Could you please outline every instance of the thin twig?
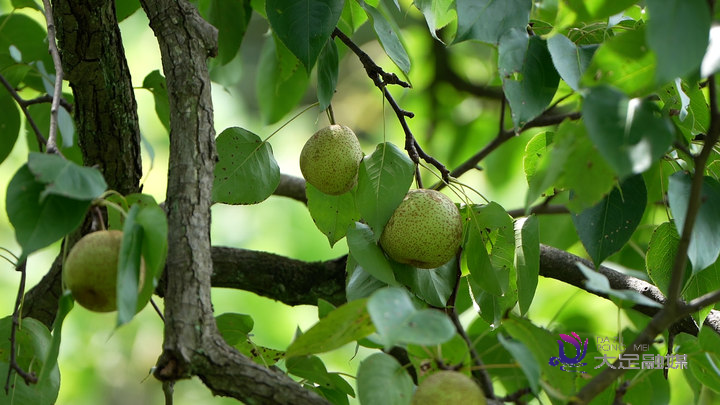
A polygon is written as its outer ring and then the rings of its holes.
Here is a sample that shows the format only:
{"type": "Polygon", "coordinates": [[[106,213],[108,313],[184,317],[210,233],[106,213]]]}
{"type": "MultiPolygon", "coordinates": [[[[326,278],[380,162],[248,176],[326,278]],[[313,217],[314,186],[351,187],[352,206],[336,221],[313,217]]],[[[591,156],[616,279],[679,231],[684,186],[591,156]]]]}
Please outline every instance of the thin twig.
{"type": "Polygon", "coordinates": [[[173,405],[174,383],[173,381],[163,381],[162,385],[162,389],[164,394],[165,400],[165,405],[173,405]]]}
{"type": "Polygon", "coordinates": [[[42,152],[43,150],[43,146],[47,143],[42,133],[32,117],[29,112],[27,108],[26,100],[24,100],[2,74],[0,74],[0,81],[3,85],[8,91],[12,97],[20,107],[27,120],[34,132],[38,145],[38,149],[42,152]]]}
{"type": "Polygon", "coordinates": [[[49,50],[52,57],[55,70],[55,79],[53,97],[51,107],[51,111],[49,133],[47,143],[47,149],[49,153],[54,153],[61,154],[57,146],[58,116],[60,101],[62,94],[62,89],[63,71],[60,57],[56,42],[56,36],[55,27],[50,0],[43,0],[45,18],[47,27],[49,50]]]}
{"type": "Polygon", "coordinates": [[[357,55],[368,75],[376,86],[383,94],[395,113],[403,129],[405,136],[405,149],[413,162],[418,165],[420,159],[424,160],[435,167],[440,172],[442,177],[445,182],[450,182],[449,171],[441,162],[424,152],[418,143],[408,125],[406,118],[414,118],[414,113],[401,108],[386,87],[390,84],[400,85],[401,87],[410,88],[410,84],[400,79],[393,73],[387,73],[380,67],[346,35],[336,28],[331,36],[339,38],[351,51],[357,55]]]}
{"type": "Polygon", "coordinates": [[[163,322],[164,324],[165,320],[164,315],[158,306],[151,297],[150,299],[150,302],[155,311],[163,322]]]}
{"type": "Polygon", "coordinates": [[[528,394],[532,393],[532,391],[529,387],[525,387],[520,389],[515,392],[499,398],[497,399],[501,402],[513,402],[517,403],[522,397],[528,394]]]}
{"type": "MultiPolygon", "coordinates": [[[[503,130],[487,145],[477,153],[462,163],[456,168],[450,172],[450,176],[456,178],[473,169],[477,168],[478,163],[487,157],[491,153],[507,141],[513,138],[518,134],[528,129],[559,124],[566,119],[576,120],[581,117],[581,112],[571,112],[573,113],[547,115],[544,113],[527,123],[516,132],[512,130],[503,130]]],[[[430,188],[439,190],[445,187],[444,182],[438,182],[430,188]]]]}
{"type": "Polygon", "coordinates": [[[14,309],[12,318],[10,341],[9,367],[5,387],[5,393],[9,394],[12,372],[15,371],[24,380],[26,384],[37,383],[37,375],[33,372],[27,372],[18,364],[16,354],[17,350],[16,343],[17,345],[16,333],[19,326],[20,312],[20,308],[24,297],[26,278],[26,259],[18,265],[16,269],[20,274],[20,280],[14,309]]]}
{"type": "Polygon", "coordinates": [[[460,283],[462,279],[462,272],[460,263],[461,255],[459,251],[457,255],[456,278],[454,287],[447,304],[445,311],[452,321],[458,333],[466,343],[470,353],[473,362],[472,373],[474,378],[479,381],[481,387],[484,393],[487,398],[495,398],[491,377],[487,372],[486,368],[473,343],[461,323],[459,317],[455,304],[456,299],[460,283]]]}

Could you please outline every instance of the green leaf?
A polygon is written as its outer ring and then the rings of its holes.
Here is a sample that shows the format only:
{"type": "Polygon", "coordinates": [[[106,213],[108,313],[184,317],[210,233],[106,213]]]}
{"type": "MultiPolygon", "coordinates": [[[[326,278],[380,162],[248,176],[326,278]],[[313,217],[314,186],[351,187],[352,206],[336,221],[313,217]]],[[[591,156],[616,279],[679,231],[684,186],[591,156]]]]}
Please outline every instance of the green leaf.
{"type": "Polygon", "coordinates": [[[325,317],[336,308],[336,306],[329,302],[319,297],[317,306],[318,310],[318,318],[321,319],[325,317]]]}
{"type": "Polygon", "coordinates": [[[637,1],[633,0],[567,0],[566,3],[569,8],[578,13],[581,18],[588,19],[604,19],[619,13],[633,5],[637,1]]]}
{"type": "Polygon", "coordinates": [[[90,200],[78,200],[52,194],[41,200],[41,196],[45,190],[45,184],[38,182],[26,164],[17,171],[9,183],[6,196],[6,209],[10,222],[15,229],[16,239],[23,249],[20,261],[36,250],[43,248],[58,240],[81,224],[86,212],[90,205],[90,200]]]}
{"type": "Polygon", "coordinates": [[[416,0],[412,3],[423,13],[430,33],[436,40],[443,42],[438,37],[436,31],[440,29],[452,21],[454,17],[453,9],[454,4],[453,0],[416,0]]]}
{"type": "Polygon", "coordinates": [[[592,89],[586,97],[583,106],[583,117],[590,137],[602,155],[621,178],[646,171],[662,156],[666,153],[674,138],[670,124],[665,118],[657,117],[659,110],[657,106],[649,100],[631,99],[618,91],[601,85],[592,89]]]}
{"type": "Polygon", "coordinates": [[[143,87],[147,89],[152,93],[154,101],[156,114],[161,123],[167,131],[170,131],[170,112],[167,89],[165,78],[162,75],[159,70],[154,70],[145,77],[143,81],[143,87]]]}
{"type": "Polygon", "coordinates": [[[571,211],[578,212],[595,204],[607,194],[617,182],[614,172],[604,158],[600,155],[588,136],[585,126],[577,122],[565,121],[558,129],[550,156],[551,161],[559,160],[563,164],[563,172],[561,178],[556,182],[556,186],[570,190],[571,198],[567,205],[571,211]]]}
{"type": "Polygon", "coordinates": [[[70,291],[64,291],[59,299],[57,313],[54,320],[52,329],[53,331],[51,344],[44,361],[39,377],[39,384],[42,384],[48,378],[54,379],[54,375],[57,371],[57,361],[60,348],[62,333],[62,326],[67,314],[71,311],[74,306],[74,299],[70,291]]]}
{"type": "Polygon", "coordinates": [[[463,256],[466,260],[467,266],[470,272],[470,276],[477,286],[490,293],[496,295],[502,295],[503,289],[501,282],[493,268],[487,251],[485,239],[483,236],[484,229],[476,216],[470,216],[466,233],[466,239],[463,248],[463,256]]]}
{"type": "Polygon", "coordinates": [[[387,348],[403,343],[409,343],[423,345],[429,345],[440,344],[447,341],[455,335],[455,328],[449,318],[442,312],[431,309],[417,310],[406,290],[399,288],[385,288],[374,292],[367,302],[367,310],[377,331],[379,338],[387,348]]]}
{"type": "Polygon", "coordinates": [[[407,286],[415,295],[428,304],[435,307],[445,307],[456,283],[456,277],[457,261],[452,259],[440,267],[432,269],[420,269],[397,263],[392,263],[397,266],[394,272],[399,282],[407,286]]]}
{"type": "Polygon", "coordinates": [[[347,240],[349,251],[352,256],[365,271],[377,279],[387,284],[394,285],[398,284],[395,278],[392,267],[379,246],[375,242],[376,238],[370,228],[367,225],[357,222],[349,226],[347,233],[347,240]]]}
{"type": "Polygon", "coordinates": [[[0,147],[0,164],[9,156],[16,142],[20,131],[21,117],[14,100],[4,88],[0,93],[0,111],[4,112],[0,116],[0,147]]]}
{"type": "MultiPolygon", "coordinates": [[[[716,262],[698,274],[691,275],[682,293],[682,297],[685,301],[689,301],[710,292],[720,289],[720,262],[716,262]]],[[[712,304],[692,314],[698,325],[702,325],[708,315],[713,308],[712,304]]]]}
{"type": "Polygon", "coordinates": [[[707,49],[712,18],[707,2],[702,0],[647,0],[649,18],[647,32],[647,43],[657,56],[657,81],[663,83],[671,81],[677,77],[685,77],[698,69],[707,49]]]}
{"type": "Polygon", "coordinates": [[[267,17],[274,32],[287,47],[303,64],[309,74],[316,61],[323,47],[336,26],[342,12],[345,0],[266,0],[266,7],[267,17]]]}
{"type": "Polygon", "coordinates": [[[123,228],[123,236],[118,261],[116,294],[117,298],[117,321],[116,326],[118,327],[130,321],[135,315],[138,302],[138,298],[140,274],[142,255],[142,247],[144,236],[143,228],[134,221],[140,209],[139,205],[134,205],[127,214],[123,228]]]}
{"type": "Polygon", "coordinates": [[[43,11],[42,7],[37,3],[33,0],[11,0],[11,5],[12,3],[13,8],[18,9],[28,7],[26,8],[31,8],[39,11],[43,11]]]}
{"type": "Polygon", "coordinates": [[[27,165],[38,181],[47,185],[40,195],[41,202],[50,195],[55,195],[78,200],[91,200],[100,196],[107,188],[107,184],[98,169],[80,166],[60,156],[33,152],[29,154],[27,165]]]}
{"type": "MultiPolygon", "coordinates": [[[[167,217],[162,208],[160,208],[152,197],[147,195],[138,195],[142,197],[135,203],[141,207],[135,218],[135,223],[141,227],[143,231],[142,244],[142,253],[145,263],[145,279],[143,287],[138,296],[138,306],[135,312],[139,312],[149,301],[157,286],[158,281],[164,270],[168,247],[168,232],[167,217]]],[[[129,201],[133,200],[128,196],[129,201]]]]}
{"type": "MultiPolygon", "coordinates": [[[[23,370],[39,374],[40,370],[48,363],[48,354],[51,350],[51,338],[49,330],[40,322],[32,318],[24,318],[16,333],[16,361],[23,370]]],[[[36,384],[27,384],[16,374],[10,378],[10,392],[6,394],[4,390],[0,393],[0,397],[6,404],[17,404],[50,405],[55,403],[58,395],[60,383],[60,374],[56,361],[48,367],[47,375],[36,384]]],[[[12,325],[12,317],[8,316],[0,320],[0,332],[4,338],[0,342],[0,376],[4,385],[9,371],[10,345],[10,332],[12,325]]]]}
{"type": "Polygon", "coordinates": [[[631,303],[632,305],[636,304],[659,308],[663,305],[649,298],[634,290],[622,290],[612,289],[606,276],[591,269],[586,266],[581,262],[576,262],[577,267],[579,268],[584,275],[586,279],[584,283],[587,290],[596,292],[617,298],[618,300],[631,303]]]}
{"type": "MultiPolygon", "coordinates": [[[[692,265],[693,274],[696,274],[714,263],[720,254],[720,233],[716,232],[720,224],[720,212],[717,208],[720,203],[720,182],[706,175],[703,180],[701,195],[700,199],[701,203],[692,231],[688,252],[688,256],[692,265]]],[[[669,205],[679,233],[681,234],[685,223],[685,219],[689,202],[692,179],[690,173],[678,172],[669,177],[668,194],[669,205]]]]}
{"type": "Polygon", "coordinates": [[[336,373],[329,373],[321,359],[316,356],[305,356],[301,357],[296,357],[288,358],[286,362],[286,366],[289,373],[328,389],[336,388],[346,396],[350,395],[354,396],[354,391],[350,385],[341,377],[336,373]]]}
{"type": "Polygon", "coordinates": [[[210,0],[208,6],[207,13],[203,13],[203,17],[206,17],[207,21],[217,28],[218,32],[218,52],[217,59],[220,64],[224,65],[231,61],[237,54],[246,31],[252,12],[249,0],[210,0]]]}
{"type": "Polygon", "coordinates": [[[668,293],[670,279],[679,240],[678,234],[673,223],[666,222],[661,224],[654,230],[648,245],[646,256],[646,267],[648,274],[653,282],[664,294],[668,293]]]}
{"type": "Polygon", "coordinates": [[[230,345],[234,345],[247,337],[254,327],[254,321],[251,315],[234,313],[224,313],[215,317],[217,327],[224,340],[230,345]]]}
{"type": "Polygon", "coordinates": [[[140,1],[138,0],[124,0],[115,2],[116,14],[117,21],[120,22],[124,20],[134,14],[137,10],[141,8],[140,1]]]}
{"type": "Polygon", "coordinates": [[[468,251],[467,262],[473,284],[492,295],[497,296],[505,295],[509,300],[514,302],[515,293],[509,291],[515,288],[511,284],[510,280],[515,280],[511,276],[515,271],[514,263],[515,247],[515,238],[512,220],[503,207],[493,201],[486,205],[473,207],[475,213],[469,213],[468,238],[464,249],[468,251]],[[490,268],[488,264],[484,254],[488,254],[490,268]],[[487,246],[491,250],[486,250],[487,246]],[[477,251],[477,255],[473,254],[477,251]]]}
{"type": "MultiPolygon", "coordinates": [[[[50,117],[50,108],[45,104],[34,104],[27,107],[33,121],[35,122],[43,136],[47,136],[49,131],[50,117]]],[[[79,165],[83,165],[83,161],[82,152],[78,144],[77,140],[75,140],[72,147],[67,148],[60,144],[58,146],[61,152],[66,159],[79,165]]],[[[25,140],[29,151],[34,152],[39,152],[38,145],[35,133],[27,119],[25,119],[25,140]]],[[[64,98],[72,103],[72,94],[63,93],[64,98]]]]}
{"type": "Polygon", "coordinates": [[[526,314],[533,300],[538,282],[540,254],[539,229],[537,217],[533,216],[523,218],[516,220],[514,224],[515,234],[515,265],[517,272],[517,280],[518,298],[521,315],[526,314]]]}
{"type": "Polygon", "coordinates": [[[655,54],[651,52],[645,41],[645,29],[643,25],[635,29],[619,34],[602,43],[595,54],[581,81],[581,85],[586,87],[605,84],[615,87],[634,97],[645,95],[654,90],[656,86],[653,77],[653,73],[657,66],[655,54]]]}
{"type": "Polygon", "coordinates": [[[361,404],[384,405],[409,405],[414,389],[414,385],[412,379],[403,366],[394,358],[387,354],[383,353],[375,353],[365,359],[361,362],[357,372],[357,381],[358,399],[361,404]]]}
{"type": "Polygon", "coordinates": [[[552,37],[547,40],[547,46],[552,58],[553,63],[561,78],[575,91],[579,91],[581,78],[588,67],[594,54],[598,47],[597,45],[591,45],[577,46],[561,33],[552,37]]]}
{"type": "Polygon", "coordinates": [[[568,396],[576,391],[575,382],[576,375],[562,370],[558,367],[554,367],[547,362],[552,355],[558,352],[557,336],[551,335],[548,331],[533,324],[528,320],[516,317],[511,315],[510,318],[504,320],[501,327],[506,332],[514,339],[520,342],[531,352],[541,369],[543,387],[550,398],[556,398],[560,400],[553,403],[563,403],[567,402],[568,396]]]}
{"type": "Polygon", "coordinates": [[[360,339],[372,334],[375,330],[366,306],[367,300],[357,300],[346,303],[334,310],[303,334],[298,337],[288,348],[286,352],[287,357],[293,357],[326,352],[340,347],[346,344],[360,339]]]}
{"type": "Polygon", "coordinates": [[[503,82],[503,88],[509,104],[514,125],[518,129],[542,113],[552,100],[558,87],[559,77],[553,63],[545,41],[536,36],[528,38],[528,33],[524,30],[513,29],[501,38],[498,50],[498,66],[503,82]]]}
{"type": "Polygon", "coordinates": [[[346,234],[348,227],[360,219],[360,215],[357,209],[354,195],[350,192],[335,196],[326,194],[318,190],[309,183],[306,183],[306,192],[308,209],[315,224],[321,232],[327,236],[331,247],[339,240],[343,238],[346,234]]]}
{"type": "Polygon", "coordinates": [[[223,131],[216,139],[219,160],[214,169],[213,201],[228,204],[254,204],[263,201],[273,193],[279,184],[280,180],[280,171],[277,163],[274,158],[270,144],[261,140],[259,136],[243,128],[231,127],[223,131]]]}
{"type": "Polygon", "coordinates": [[[700,381],[703,386],[710,388],[716,392],[720,392],[720,356],[716,353],[703,350],[699,341],[696,339],[683,338],[677,346],[675,352],[679,354],[687,354],[687,365],[689,370],[696,379],[700,381]]]}
{"type": "Polygon", "coordinates": [[[405,153],[393,144],[389,143],[380,143],[371,155],[364,158],[359,167],[358,184],[355,198],[357,206],[361,216],[375,233],[375,240],[379,240],[385,225],[398,205],[402,202],[409,189],[413,179],[414,171],[414,164],[405,153]]]}
{"type": "Polygon", "coordinates": [[[606,258],[618,251],[627,243],[640,222],[644,213],[647,202],[647,191],[642,175],[636,175],[627,179],[600,202],[594,206],[572,216],[573,222],[583,245],[597,267],[601,264],[606,258]]]}
{"type": "Polygon", "coordinates": [[[538,392],[541,371],[540,366],[530,350],[520,342],[505,338],[501,333],[497,335],[498,340],[507,351],[511,353],[520,366],[528,381],[533,392],[538,392]]]}
{"type": "Polygon", "coordinates": [[[273,365],[286,356],[284,352],[254,344],[250,339],[249,334],[254,325],[254,321],[249,315],[233,313],[224,313],[215,318],[218,329],[223,338],[227,343],[235,348],[241,353],[252,359],[255,363],[260,364],[266,367],[273,365]]]}
{"type": "Polygon", "coordinates": [[[502,36],[512,29],[524,31],[529,21],[532,2],[527,0],[456,0],[456,4],[458,19],[458,28],[454,43],[470,40],[477,40],[493,44],[497,44],[502,36]]]}
{"type": "Polygon", "coordinates": [[[338,77],[338,53],[336,45],[333,39],[329,38],[318,58],[317,81],[317,90],[320,110],[325,110],[330,104],[336,88],[338,77]]]}
{"type": "Polygon", "coordinates": [[[551,131],[546,131],[537,134],[527,143],[523,157],[523,166],[529,188],[526,197],[526,207],[528,207],[540,197],[553,195],[554,192],[551,187],[562,173],[563,166],[568,157],[569,148],[559,148],[557,152],[553,152],[553,141],[555,137],[555,133],[551,131]]]}
{"type": "Polygon", "coordinates": [[[663,102],[663,106],[662,111],[663,115],[669,115],[675,125],[682,133],[688,142],[698,134],[705,133],[709,130],[710,118],[708,104],[701,88],[697,83],[686,83],[676,78],[675,84],[666,86],[663,90],[659,91],[658,94],[663,102]],[[673,113],[673,111],[680,113],[673,113]]]}
{"type": "Polygon", "coordinates": [[[357,1],[345,1],[345,3],[338,26],[344,33],[349,34],[353,33],[368,19],[366,13],[357,1]]]}
{"type": "Polygon", "coordinates": [[[352,255],[348,255],[347,264],[347,273],[349,274],[346,286],[346,296],[348,301],[369,297],[372,293],[381,288],[388,286],[388,284],[382,282],[363,269],[362,267],[358,265],[352,255]]]}
{"type": "MultiPolygon", "coordinates": [[[[46,28],[28,15],[21,13],[12,13],[10,14],[0,15],[0,57],[0,71],[18,63],[10,56],[10,47],[14,46],[21,54],[24,62],[41,62],[45,66],[53,66],[52,59],[48,51],[46,28]]],[[[45,92],[42,78],[34,68],[24,79],[24,83],[33,89],[41,92],[45,92]]],[[[41,106],[49,110],[48,105],[41,106]]],[[[3,87],[2,92],[7,91],[3,87]]]]}
{"type": "Polygon", "coordinates": [[[301,62],[279,41],[271,37],[265,43],[262,49],[257,70],[256,94],[263,120],[267,125],[277,122],[298,104],[305,92],[308,84],[308,75],[301,66],[301,62]]]}
{"type": "Polygon", "coordinates": [[[468,371],[472,365],[470,353],[468,346],[464,339],[457,333],[452,339],[439,345],[427,346],[415,345],[411,344],[407,346],[408,357],[420,375],[428,375],[440,369],[438,363],[445,365],[451,364],[455,367],[461,367],[460,372],[468,371]]]}
{"type": "Polygon", "coordinates": [[[391,25],[382,13],[375,8],[362,1],[361,5],[365,10],[369,19],[372,23],[381,45],[387,54],[396,65],[407,75],[410,69],[410,59],[399,37],[391,25]]]}

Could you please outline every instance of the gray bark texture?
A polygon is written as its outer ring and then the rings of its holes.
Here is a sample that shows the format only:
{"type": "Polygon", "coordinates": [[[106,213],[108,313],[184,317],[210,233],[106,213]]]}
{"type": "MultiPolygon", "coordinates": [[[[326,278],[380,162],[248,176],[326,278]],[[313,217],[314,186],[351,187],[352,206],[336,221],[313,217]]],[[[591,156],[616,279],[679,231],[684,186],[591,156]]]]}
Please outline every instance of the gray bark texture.
{"type": "Polygon", "coordinates": [[[167,195],[165,205],[168,216],[168,250],[165,293],[165,331],[163,353],[158,361],[155,377],[172,381],[197,375],[214,394],[233,397],[249,404],[323,404],[328,402],[317,394],[305,389],[286,375],[258,365],[226,344],[216,328],[211,300],[211,279],[213,271],[210,238],[210,212],[214,165],[217,158],[214,144],[213,111],[210,80],[206,62],[208,57],[215,56],[217,51],[217,30],[201,18],[195,7],[185,0],[142,0],[141,4],[147,15],[160,47],[164,72],[166,77],[170,108],[170,151],[167,195]]]}

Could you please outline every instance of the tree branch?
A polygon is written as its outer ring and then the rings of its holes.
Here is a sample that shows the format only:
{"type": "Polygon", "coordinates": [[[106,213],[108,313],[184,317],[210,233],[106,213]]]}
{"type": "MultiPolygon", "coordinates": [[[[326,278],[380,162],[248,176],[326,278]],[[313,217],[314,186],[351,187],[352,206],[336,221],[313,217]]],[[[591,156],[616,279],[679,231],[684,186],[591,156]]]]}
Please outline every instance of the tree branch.
{"type": "Polygon", "coordinates": [[[13,311],[10,338],[10,345],[9,362],[7,376],[4,388],[6,394],[9,394],[13,370],[22,378],[26,384],[37,383],[38,379],[36,373],[24,371],[17,361],[17,345],[16,332],[20,325],[20,314],[25,290],[26,274],[26,259],[23,262],[18,264],[16,269],[21,275],[16,298],[15,306],[13,311]]]}
{"type": "Polygon", "coordinates": [[[303,178],[285,174],[281,174],[280,182],[273,194],[279,196],[287,197],[302,202],[303,204],[307,204],[307,200],[305,186],[305,181],[303,178]]]}
{"type": "Polygon", "coordinates": [[[44,12],[46,21],[49,50],[52,57],[55,70],[55,79],[51,105],[49,133],[47,143],[47,152],[52,153],[61,154],[56,142],[58,127],[58,115],[60,100],[62,97],[62,91],[63,71],[60,57],[56,42],[56,32],[52,9],[50,4],[50,0],[43,0],[44,12]]]}
{"type": "MultiPolygon", "coordinates": [[[[456,178],[469,171],[477,167],[478,163],[480,162],[499,147],[516,135],[528,129],[559,124],[566,119],[576,120],[581,117],[581,112],[576,112],[561,114],[547,114],[547,110],[546,112],[526,124],[516,132],[512,130],[501,130],[495,138],[487,145],[477,153],[468,159],[449,173],[451,177],[456,178]]],[[[445,182],[438,182],[431,188],[439,190],[445,187],[445,182]]]]}
{"type": "Polygon", "coordinates": [[[31,127],[35,135],[38,144],[38,148],[42,153],[43,147],[47,142],[38,126],[30,114],[27,108],[28,103],[17,92],[5,77],[0,73],[0,81],[10,94],[11,96],[16,102],[20,107],[27,120],[31,127]]]}
{"type": "MultiPolygon", "coordinates": [[[[357,55],[371,80],[381,91],[395,113],[403,129],[405,136],[405,148],[413,162],[418,164],[421,158],[436,168],[440,173],[444,181],[449,182],[449,170],[440,162],[422,150],[409,127],[406,118],[414,118],[414,113],[404,110],[400,107],[387,88],[387,84],[396,84],[406,88],[411,86],[409,84],[399,79],[395,74],[387,73],[380,67],[346,35],[336,28],[333,32],[332,36],[338,38],[352,51],[357,55]]],[[[417,177],[419,185],[422,181],[417,177]]]]}

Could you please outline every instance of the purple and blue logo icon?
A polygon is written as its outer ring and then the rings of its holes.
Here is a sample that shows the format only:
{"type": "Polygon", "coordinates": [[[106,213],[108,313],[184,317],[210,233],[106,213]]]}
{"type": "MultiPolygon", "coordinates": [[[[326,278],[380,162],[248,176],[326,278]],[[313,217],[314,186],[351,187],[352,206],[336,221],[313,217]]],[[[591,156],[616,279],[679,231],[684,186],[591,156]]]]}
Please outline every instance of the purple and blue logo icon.
{"type": "Polygon", "coordinates": [[[585,371],[571,369],[587,365],[587,363],[581,363],[585,356],[587,349],[588,339],[585,339],[584,345],[579,336],[575,332],[571,332],[571,335],[565,334],[558,334],[562,340],[557,340],[559,348],[559,357],[551,357],[549,361],[549,365],[556,366],[562,364],[560,367],[563,371],[585,373],[585,371]],[[574,357],[568,357],[565,353],[565,346],[562,341],[569,343],[575,347],[575,353],[574,357]]]}

